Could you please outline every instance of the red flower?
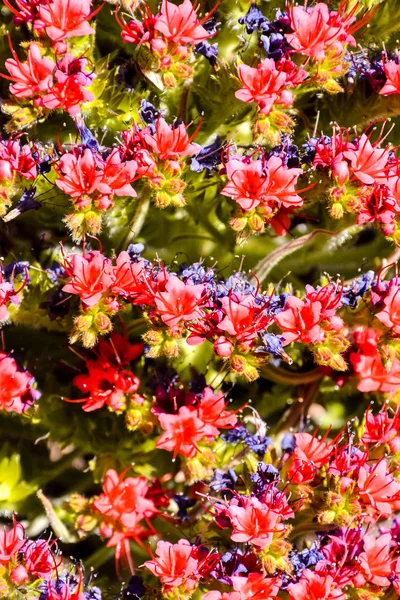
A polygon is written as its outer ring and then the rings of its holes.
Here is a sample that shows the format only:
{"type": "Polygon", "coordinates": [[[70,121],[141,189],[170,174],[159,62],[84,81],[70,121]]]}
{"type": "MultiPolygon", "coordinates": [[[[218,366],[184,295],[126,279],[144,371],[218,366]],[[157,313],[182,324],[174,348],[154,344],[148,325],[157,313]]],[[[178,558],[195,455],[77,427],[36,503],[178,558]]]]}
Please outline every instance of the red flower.
{"type": "MultiPolygon", "coordinates": [[[[234,337],[241,343],[250,346],[252,341],[257,337],[257,332],[264,329],[270,324],[271,320],[265,313],[265,306],[258,305],[252,295],[243,296],[240,294],[231,294],[221,299],[222,309],[224,316],[220,323],[217,324],[217,329],[225,332],[234,337]]],[[[220,339],[219,345],[222,343],[220,339]]]]}
{"type": "Polygon", "coordinates": [[[28,144],[21,146],[18,134],[17,136],[12,136],[7,140],[0,141],[0,166],[0,180],[1,181],[5,179],[11,180],[14,172],[25,179],[34,180],[37,175],[37,168],[36,161],[32,155],[32,150],[28,144]]]}
{"type": "Polygon", "coordinates": [[[66,292],[78,295],[83,303],[87,306],[93,306],[99,302],[104,294],[109,291],[113,281],[111,260],[107,259],[98,251],[92,251],[83,256],[75,254],[69,256],[65,262],[64,267],[70,278],[70,282],[65,285],[62,289],[66,292]]]}
{"type": "Polygon", "coordinates": [[[46,92],[51,88],[53,80],[53,75],[56,65],[52,60],[46,57],[42,57],[40,48],[38,44],[31,43],[28,50],[27,62],[23,63],[20,62],[15,52],[13,52],[13,58],[5,60],[5,65],[10,74],[10,77],[2,76],[14,82],[10,87],[10,92],[20,98],[31,98],[42,92],[46,92]]]}
{"type": "Polygon", "coordinates": [[[255,102],[259,105],[261,113],[267,115],[271,112],[274,103],[288,107],[292,105],[293,101],[293,94],[289,90],[285,89],[290,82],[286,73],[280,70],[276,69],[276,62],[272,59],[266,58],[255,68],[242,64],[237,67],[240,80],[244,86],[235,92],[235,97],[246,103],[255,102]]]}
{"type": "Polygon", "coordinates": [[[400,361],[396,358],[393,359],[390,368],[386,369],[382,362],[379,352],[375,348],[375,353],[371,356],[366,355],[359,352],[352,352],[350,355],[350,362],[354,370],[359,376],[359,382],[357,385],[357,389],[362,392],[378,391],[388,393],[394,393],[400,386],[400,361]]]}
{"type": "Polygon", "coordinates": [[[90,395],[82,400],[67,400],[71,402],[83,402],[83,410],[87,412],[99,409],[106,405],[115,412],[122,412],[126,406],[127,395],[133,394],[139,389],[140,381],[131,370],[123,368],[127,365],[143,351],[143,344],[130,345],[128,341],[118,333],[113,332],[108,340],[100,340],[98,345],[99,351],[99,356],[97,360],[90,360],[86,361],[87,374],[79,375],[73,378],[73,383],[80,391],[90,395]]]}
{"type": "Polygon", "coordinates": [[[178,6],[167,0],[163,0],[160,13],[157,17],[155,24],[155,29],[163,35],[168,40],[177,44],[185,43],[190,44],[194,44],[202,41],[212,36],[202,25],[210,16],[209,14],[199,22],[196,11],[189,0],[185,0],[178,6]]]}
{"type": "MultiPolygon", "coordinates": [[[[395,198],[391,196],[390,192],[386,186],[375,186],[370,194],[361,198],[361,207],[357,214],[357,224],[372,223],[376,221],[381,224],[385,235],[389,235],[394,232],[395,226],[395,218],[398,208],[395,198]]],[[[394,181],[392,177],[390,181],[394,181]]]]}
{"type": "Polygon", "coordinates": [[[124,251],[119,254],[116,260],[117,265],[114,268],[114,279],[112,287],[112,292],[123,297],[128,298],[135,304],[146,304],[150,305],[154,303],[154,291],[147,279],[143,261],[132,262],[128,253],[124,251]]]}
{"type": "Polygon", "coordinates": [[[73,383],[82,393],[89,393],[88,397],[74,402],[83,402],[83,410],[87,412],[99,409],[106,405],[112,410],[116,412],[121,412],[126,406],[126,395],[132,394],[138,390],[141,381],[135,376],[133,372],[125,369],[110,368],[104,369],[101,365],[94,361],[87,361],[86,366],[88,370],[88,374],[84,374],[74,377],[73,383]]]}
{"type": "Polygon", "coordinates": [[[319,324],[322,319],[321,315],[322,305],[318,301],[306,303],[294,296],[289,296],[286,301],[285,310],[281,311],[275,318],[275,322],[282,330],[286,343],[300,340],[305,344],[309,344],[318,340],[322,334],[319,324]]]}
{"type": "Polygon", "coordinates": [[[197,582],[200,578],[198,571],[199,561],[193,555],[193,548],[187,540],[180,539],[175,545],[164,541],[158,541],[156,551],[156,556],[150,561],[145,562],[144,566],[148,569],[168,588],[184,586],[185,590],[191,590],[196,586],[197,582]]]}

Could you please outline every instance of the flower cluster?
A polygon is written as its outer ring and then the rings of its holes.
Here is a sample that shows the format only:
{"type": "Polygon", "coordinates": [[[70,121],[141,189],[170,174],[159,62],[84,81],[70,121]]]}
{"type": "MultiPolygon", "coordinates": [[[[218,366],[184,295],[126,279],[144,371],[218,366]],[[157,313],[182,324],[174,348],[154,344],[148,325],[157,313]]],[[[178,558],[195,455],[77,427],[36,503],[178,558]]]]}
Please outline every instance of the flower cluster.
{"type": "Polygon", "coordinates": [[[398,115],[400,111],[400,52],[396,38],[400,9],[397,0],[296,3],[210,0],[4,0],[1,9],[0,128],[0,597],[9,600],[275,600],[393,600],[400,596],[400,170],[398,115]]]}
{"type": "Polygon", "coordinates": [[[53,541],[42,539],[35,540],[27,538],[22,524],[17,522],[14,517],[13,526],[3,529],[0,535],[0,563],[1,567],[0,582],[0,595],[5,598],[17,598],[16,594],[23,594],[28,588],[31,592],[30,598],[37,598],[41,600],[101,600],[102,596],[100,589],[95,586],[86,586],[83,581],[82,570],[67,563],[53,541]]]}
{"type": "MultiPolygon", "coordinates": [[[[357,590],[363,589],[371,599],[382,590],[400,593],[398,522],[388,527],[386,519],[399,509],[400,485],[397,472],[397,452],[399,437],[399,414],[384,409],[375,415],[368,411],[361,428],[347,437],[341,433],[335,440],[304,432],[285,434],[280,449],[269,437],[261,455],[248,446],[246,452],[239,444],[238,455],[245,457],[245,464],[239,458],[229,471],[216,471],[208,480],[205,489],[215,491],[200,494],[197,500],[176,496],[179,512],[174,518],[188,518],[188,509],[202,499],[209,507],[204,516],[208,531],[203,542],[182,538],[174,542],[158,541],[155,555],[143,565],[161,584],[163,597],[190,599],[199,588],[208,600],[247,600],[251,597],[267,600],[279,596],[292,600],[307,597],[312,592],[316,598],[358,598],[357,590]],[[217,547],[212,543],[219,529],[221,538],[217,547]],[[308,545],[300,544],[304,535],[309,538],[308,545]]],[[[110,539],[107,545],[116,546],[117,559],[129,557],[129,540],[148,536],[152,527],[150,521],[156,514],[166,519],[171,509],[168,498],[159,486],[141,477],[126,477],[111,470],[105,476],[102,494],[89,500],[77,496],[70,499],[69,508],[75,512],[78,526],[87,531],[98,524],[100,534],[110,539]]],[[[239,430],[245,429],[241,424],[226,436],[227,444],[237,443],[239,430]]]]}
{"type": "Polygon", "coordinates": [[[167,0],[163,0],[158,14],[152,14],[147,5],[138,8],[142,19],[132,18],[127,22],[116,13],[117,20],[122,29],[122,39],[127,44],[132,44],[137,47],[137,56],[140,69],[147,76],[160,88],[174,88],[180,82],[192,76],[194,72],[192,65],[193,53],[206,57],[215,67],[218,50],[218,44],[211,45],[207,40],[217,34],[215,15],[216,6],[200,20],[197,13],[198,9],[188,0],[184,0],[178,6],[167,0]]]}

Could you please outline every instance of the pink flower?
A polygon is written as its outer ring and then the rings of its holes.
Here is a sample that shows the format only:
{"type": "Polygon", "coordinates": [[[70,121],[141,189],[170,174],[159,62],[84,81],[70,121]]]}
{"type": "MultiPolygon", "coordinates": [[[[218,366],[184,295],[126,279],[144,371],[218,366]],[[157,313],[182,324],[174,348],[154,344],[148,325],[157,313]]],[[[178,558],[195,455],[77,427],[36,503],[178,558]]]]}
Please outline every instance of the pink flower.
{"type": "Polygon", "coordinates": [[[38,44],[31,43],[28,50],[27,62],[21,63],[14,51],[13,54],[14,58],[5,60],[5,65],[10,74],[10,77],[2,76],[14,82],[10,87],[10,92],[20,98],[31,98],[39,93],[48,91],[52,87],[53,75],[56,65],[52,60],[46,57],[42,57],[40,48],[38,44]]]}
{"type": "Polygon", "coordinates": [[[92,251],[83,256],[75,254],[71,255],[65,263],[64,267],[71,279],[62,289],[66,292],[78,295],[82,301],[87,306],[93,306],[99,302],[103,294],[109,291],[112,281],[112,270],[111,262],[107,259],[98,251],[92,251]]]}
{"type": "Polygon", "coordinates": [[[39,540],[35,541],[31,541],[23,548],[23,563],[28,573],[37,578],[41,578],[48,579],[56,569],[56,566],[54,558],[51,552],[51,548],[46,540],[39,540]]]}
{"type": "Polygon", "coordinates": [[[198,19],[196,10],[194,9],[190,0],[185,0],[178,6],[167,0],[163,0],[160,13],[157,17],[155,25],[155,29],[161,33],[166,39],[174,43],[181,44],[181,43],[194,44],[202,41],[212,36],[201,24],[208,19],[210,14],[200,21],[198,19]]]}
{"type": "Polygon", "coordinates": [[[115,148],[106,158],[103,169],[102,177],[97,184],[97,188],[101,194],[134,197],[137,195],[135,191],[130,184],[134,180],[137,167],[136,161],[132,160],[123,162],[121,159],[120,152],[115,148]]]}
{"type": "Polygon", "coordinates": [[[204,284],[194,285],[187,285],[176,276],[170,275],[165,286],[165,291],[158,291],[155,297],[155,303],[159,314],[163,322],[171,328],[183,322],[201,318],[205,312],[199,307],[204,301],[203,296],[205,289],[204,284]]]}
{"type": "Polygon", "coordinates": [[[207,592],[203,597],[203,600],[243,600],[238,592],[226,592],[222,593],[218,591],[214,590],[214,591],[207,592]]]}
{"type": "Polygon", "coordinates": [[[205,436],[207,429],[203,421],[199,418],[197,409],[191,406],[184,406],[179,409],[178,414],[170,414],[162,413],[158,415],[160,424],[164,432],[157,442],[156,446],[174,453],[174,459],[178,453],[188,457],[194,457],[198,451],[197,442],[205,436]]]}
{"type": "Polygon", "coordinates": [[[78,198],[84,195],[88,195],[95,191],[102,176],[101,172],[97,170],[97,163],[94,154],[90,149],[86,148],[82,154],[74,153],[67,153],[62,156],[60,160],[60,164],[58,168],[58,177],[55,182],[58,187],[65,193],[74,198],[78,198]]]}
{"type": "Polygon", "coordinates": [[[350,362],[354,370],[359,376],[360,379],[357,385],[357,389],[362,392],[378,391],[388,393],[394,393],[400,386],[400,362],[397,358],[393,359],[391,367],[387,370],[382,362],[379,352],[372,356],[365,355],[358,352],[350,353],[350,362]]]}
{"type": "Polygon", "coordinates": [[[305,344],[309,344],[318,340],[321,336],[321,328],[318,326],[322,318],[321,315],[322,305],[318,301],[306,303],[294,296],[289,296],[286,301],[285,309],[276,315],[275,321],[282,331],[286,342],[288,343],[300,340],[305,344]]]}
{"type": "Polygon", "coordinates": [[[265,548],[269,546],[273,539],[273,534],[281,529],[283,525],[279,526],[280,515],[276,512],[270,509],[264,504],[254,497],[243,497],[241,499],[242,506],[231,504],[226,511],[231,520],[233,532],[232,531],[231,539],[236,542],[249,542],[260,548],[265,548]]]}
{"type": "Polygon", "coordinates": [[[0,352],[0,409],[4,409],[7,412],[23,413],[33,402],[35,398],[34,390],[31,389],[34,382],[33,376],[28,372],[20,369],[14,359],[3,352],[0,352]]]}
{"type": "Polygon", "coordinates": [[[364,444],[383,444],[391,442],[398,434],[400,427],[400,414],[398,410],[393,414],[393,418],[390,418],[386,406],[385,410],[381,410],[378,414],[373,415],[370,410],[367,410],[365,417],[364,431],[361,438],[364,444]]]}
{"type": "Polygon", "coordinates": [[[293,94],[284,88],[288,84],[286,72],[277,70],[274,60],[268,58],[264,59],[255,69],[244,64],[238,66],[238,73],[243,87],[235,92],[235,96],[240,100],[247,103],[252,102],[256,102],[260,105],[260,113],[268,115],[270,112],[274,103],[289,107],[293,102],[293,94]]]}
{"type": "Polygon", "coordinates": [[[306,8],[301,6],[293,6],[289,11],[290,23],[293,33],[284,35],[294,50],[304,55],[319,59],[323,59],[327,50],[333,47],[337,54],[341,54],[344,50],[343,44],[356,45],[354,37],[347,32],[347,23],[341,20],[340,16],[334,12],[330,12],[328,6],[323,3],[319,3],[310,8],[306,8]]]}
{"type": "Polygon", "coordinates": [[[383,87],[378,94],[386,96],[392,94],[400,94],[400,64],[398,64],[394,61],[385,62],[383,67],[386,77],[386,81],[383,87]]]}
{"type": "Polygon", "coordinates": [[[390,581],[388,578],[392,573],[390,552],[390,548],[392,539],[390,532],[376,538],[371,535],[363,535],[364,550],[358,557],[359,562],[366,578],[369,582],[380,587],[385,587],[390,585],[390,581]]]}
{"type": "Polygon", "coordinates": [[[21,300],[14,288],[13,284],[9,282],[3,281],[3,276],[0,270],[0,322],[6,320],[9,316],[8,306],[11,302],[14,305],[19,305],[21,300]]]}
{"type": "Polygon", "coordinates": [[[230,197],[236,201],[243,210],[250,210],[259,205],[263,197],[267,196],[269,185],[269,178],[263,171],[263,167],[261,161],[252,161],[249,163],[245,163],[238,158],[230,158],[226,166],[227,175],[229,180],[228,184],[221,191],[222,195],[230,197]]]}
{"type": "Polygon", "coordinates": [[[298,582],[289,584],[287,588],[290,600],[310,600],[311,597],[315,600],[329,600],[335,597],[331,592],[334,581],[332,575],[322,575],[312,571],[309,569],[304,569],[298,582]]]}
{"type": "Polygon", "coordinates": [[[232,584],[235,591],[239,592],[239,600],[270,600],[277,597],[282,581],[279,577],[267,577],[261,573],[249,573],[247,577],[239,576],[232,576],[232,584]]]}
{"type": "Polygon", "coordinates": [[[220,194],[233,198],[243,210],[251,210],[260,204],[270,214],[282,206],[287,207],[300,206],[304,200],[297,194],[294,187],[302,170],[297,168],[286,168],[278,157],[272,155],[264,166],[261,160],[252,161],[248,163],[235,157],[231,158],[226,165],[227,174],[229,181],[220,194]]]}
{"type": "Polygon", "coordinates": [[[206,426],[205,429],[206,435],[219,435],[219,428],[231,427],[237,424],[237,416],[232,412],[225,410],[226,406],[224,395],[220,392],[216,394],[213,391],[211,387],[206,387],[203,391],[199,406],[199,417],[206,426]]]}
{"type": "Polygon", "coordinates": [[[385,170],[389,157],[388,151],[385,149],[373,147],[367,136],[363,133],[358,142],[358,150],[348,150],[343,153],[345,158],[349,160],[355,177],[363,183],[368,185],[381,182],[384,183],[387,181],[387,174],[385,170]]]}
{"type": "Polygon", "coordinates": [[[0,164],[3,168],[0,166],[0,182],[5,179],[12,180],[14,170],[20,177],[31,180],[35,179],[37,175],[37,165],[35,160],[32,155],[31,147],[27,144],[21,146],[19,136],[15,135],[6,140],[0,141],[0,164]]]}
{"type": "Polygon", "coordinates": [[[375,315],[384,325],[390,329],[392,333],[399,337],[400,333],[400,286],[395,284],[390,286],[388,293],[383,300],[386,307],[375,315]]]}
{"type": "Polygon", "coordinates": [[[148,480],[144,477],[128,477],[124,479],[124,474],[118,475],[114,469],[109,469],[106,474],[103,484],[103,493],[98,496],[93,502],[94,509],[108,519],[116,522],[129,529],[133,529],[142,519],[152,517],[157,511],[154,502],[150,499],[146,497],[149,490],[148,480]]]}
{"type": "Polygon", "coordinates": [[[333,451],[333,446],[322,440],[317,439],[315,436],[308,433],[294,433],[295,443],[294,457],[301,459],[311,461],[318,469],[327,463],[333,451]]]}
{"type": "Polygon", "coordinates": [[[190,143],[195,136],[196,132],[189,139],[185,125],[182,123],[176,127],[170,127],[162,117],[159,117],[156,124],[156,130],[155,135],[145,134],[144,138],[146,142],[158,156],[162,160],[173,160],[198,153],[198,147],[190,143]]]}
{"type": "Polygon", "coordinates": [[[395,216],[398,209],[395,198],[390,193],[387,187],[382,185],[378,186],[375,186],[370,194],[361,198],[361,206],[359,211],[357,214],[357,224],[371,223],[376,222],[380,223],[385,234],[386,235],[393,233],[395,226],[395,216]]]}
{"type": "Polygon", "coordinates": [[[193,555],[193,548],[187,540],[180,539],[175,545],[164,541],[158,541],[156,551],[156,556],[150,561],[145,562],[144,566],[152,572],[163,584],[169,588],[184,586],[186,590],[191,590],[196,586],[197,582],[200,578],[198,571],[199,562],[193,555]]]}
{"type": "MultiPolygon", "coordinates": [[[[112,286],[113,293],[128,298],[134,299],[137,295],[141,293],[142,289],[148,293],[147,287],[143,284],[144,278],[144,261],[132,262],[128,252],[124,251],[118,255],[114,269],[114,280],[112,286]]],[[[153,298],[152,292],[149,299],[145,302],[140,301],[140,303],[152,304],[153,298]]]]}
{"type": "Polygon", "coordinates": [[[93,34],[94,30],[87,21],[91,16],[91,0],[52,0],[39,6],[39,18],[35,23],[36,29],[40,30],[44,29],[49,38],[53,41],[60,41],[68,38],[93,34]]]}
{"type": "MultiPolygon", "coordinates": [[[[14,520],[13,527],[8,531],[4,528],[0,535],[0,564],[6,566],[7,566],[10,561],[14,559],[25,543],[24,529],[22,525],[14,520]]],[[[0,395],[1,393],[1,386],[0,388],[0,395]]],[[[1,367],[1,361],[0,363],[0,369],[1,367]]]]}
{"type": "Polygon", "coordinates": [[[93,76],[92,74],[84,71],[87,61],[85,58],[77,59],[69,54],[65,54],[62,59],[58,61],[55,76],[56,82],[49,92],[41,100],[42,104],[47,108],[51,109],[62,108],[68,112],[72,117],[78,114],[83,103],[92,101],[94,97],[92,93],[83,88],[90,86],[93,76]]]}
{"type": "Polygon", "coordinates": [[[367,465],[361,467],[359,473],[358,482],[359,492],[362,499],[384,515],[392,515],[392,504],[400,499],[400,485],[388,471],[388,464],[386,459],[380,459],[376,464],[371,467],[367,465]]]}

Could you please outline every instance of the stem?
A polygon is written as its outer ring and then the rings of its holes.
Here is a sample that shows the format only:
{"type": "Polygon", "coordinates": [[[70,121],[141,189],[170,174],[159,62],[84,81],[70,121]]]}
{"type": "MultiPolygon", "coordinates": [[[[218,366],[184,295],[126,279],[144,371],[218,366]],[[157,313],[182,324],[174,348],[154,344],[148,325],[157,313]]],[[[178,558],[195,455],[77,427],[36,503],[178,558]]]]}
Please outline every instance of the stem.
{"type": "Polygon", "coordinates": [[[85,560],[85,568],[88,569],[93,568],[91,569],[97,570],[106,562],[112,557],[114,553],[114,549],[107,547],[104,543],[101,547],[85,560]]]}
{"type": "Polygon", "coordinates": [[[262,367],[261,372],[262,377],[276,383],[280,383],[292,385],[299,385],[312,383],[319,380],[323,377],[319,368],[320,367],[304,373],[298,373],[285,370],[279,367],[274,367],[270,365],[266,365],[262,367]]]}
{"type": "Polygon", "coordinates": [[[138,235],[143,226],[149,209],[151,192],[149,186],[145,186],[142,191],[141,198],[140,196],[139,202],[132,220],[129,226],[129,230],[121,245],[120,244],[120,249],[127,248],[129,244],[130,244],[134,237],[138,235]]]}
{"type": "Polygon", "coordinates": [[[316,229],[310,233],[293,240],[282,247],[276,249],[263,259],[254,267],[253,272],[254,276],[252,280],[253,283],[259,282],[259,283],[263,282],[276,265],[284,258],[303,246],[315,236],[321,234],[332,236],[335,236],[342,232],[337,232],[319,229],[316,229]]]}
{"type": "Polygon", "coordinates": [[[300,418],[304,419],[311,405],[317,397],[319,393],[321,380],[323,376],[320,373],[320,378],[309,385],[302,396],[299,396],[298,400],[286,411],[274,429],[275,435],[283,430],[288,430],[296,425],[300,418]]]}
{"type": "Polygon", "coordinates": [[[76,543],[78,540],[77,536],[73,534],[68,531],[64,524],[55,512],[52,504],[50,500],[43,494],[42,490],[37,490],[37,496],[43,506],[52,528],[54,532],[59,539],[65,543],[76,543]]]}

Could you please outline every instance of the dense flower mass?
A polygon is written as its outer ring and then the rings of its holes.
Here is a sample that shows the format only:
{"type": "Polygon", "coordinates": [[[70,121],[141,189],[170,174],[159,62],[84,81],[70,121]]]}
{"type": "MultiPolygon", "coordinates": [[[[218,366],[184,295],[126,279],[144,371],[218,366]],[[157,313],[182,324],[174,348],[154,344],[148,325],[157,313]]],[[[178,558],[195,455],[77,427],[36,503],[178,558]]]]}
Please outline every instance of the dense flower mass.
{"type": "Polygon", "coordinates": [[[400,597],[400,171],[399,137],[400,91],[399,3],[394,0],[340,0],[309,3],[212,0],[2,0],[0,37],[0,599],[13,600],[391,600],[400,597]]]}

